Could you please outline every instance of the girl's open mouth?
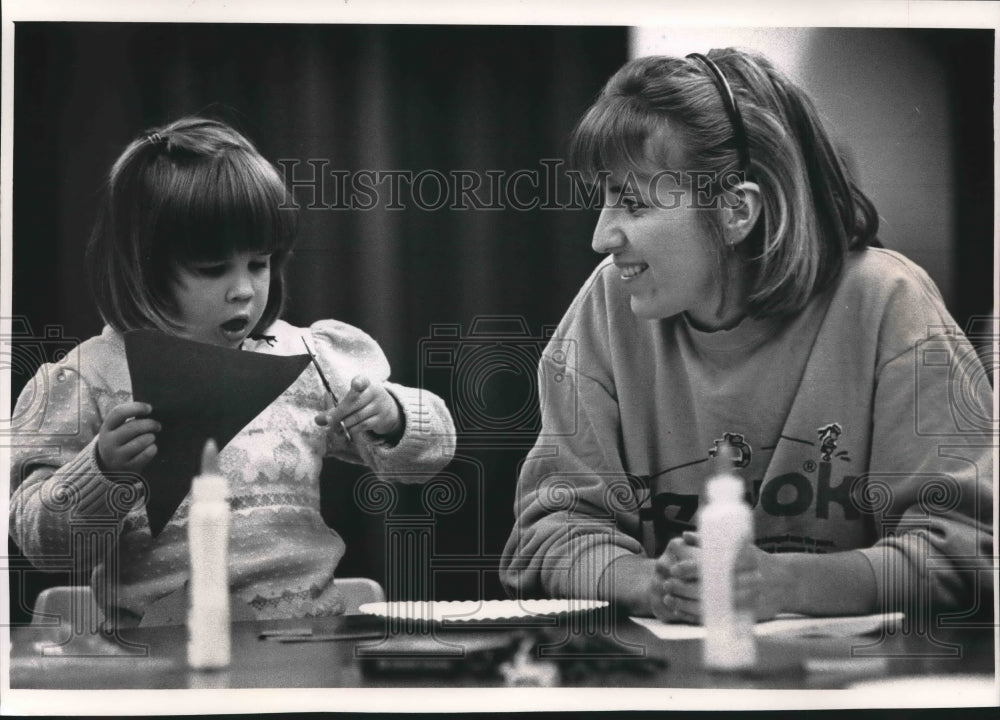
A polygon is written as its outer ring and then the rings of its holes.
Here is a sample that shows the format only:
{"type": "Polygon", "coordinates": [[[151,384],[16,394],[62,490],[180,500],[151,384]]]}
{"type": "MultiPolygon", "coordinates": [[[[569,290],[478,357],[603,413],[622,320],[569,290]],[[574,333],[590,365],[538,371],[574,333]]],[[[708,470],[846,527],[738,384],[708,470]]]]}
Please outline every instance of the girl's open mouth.
{"type": "Polygon", "coordinates": [[[245,317],[239,317],[228,320],[220,326],[224,332],[228,334],[239,334],[246,330],[249,324],[249,319],[245,317]]]}

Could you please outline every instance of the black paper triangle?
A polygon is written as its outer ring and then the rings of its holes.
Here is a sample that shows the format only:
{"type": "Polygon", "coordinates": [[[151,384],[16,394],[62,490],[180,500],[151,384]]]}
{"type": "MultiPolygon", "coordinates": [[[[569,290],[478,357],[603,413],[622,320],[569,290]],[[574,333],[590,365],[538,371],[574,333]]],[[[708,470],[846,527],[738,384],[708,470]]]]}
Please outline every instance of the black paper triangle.
{"type": "Polygon", "coordinates": [[[300,375],[310,362],[308,355],[278,356],[225,348],[179,338],[154,330],[139,330],[125,333],[125,344],[134,400],[149,403],[153,409],[151,416],[163,426],[157,437],[157,455],[142,472],[147,485],[146,510],[153,538],[159,534],[189,491],[193,477],[198,473],[202,448],[207,439],[213,438],[221,450],[232,438],[269,405],[300,375]]]}

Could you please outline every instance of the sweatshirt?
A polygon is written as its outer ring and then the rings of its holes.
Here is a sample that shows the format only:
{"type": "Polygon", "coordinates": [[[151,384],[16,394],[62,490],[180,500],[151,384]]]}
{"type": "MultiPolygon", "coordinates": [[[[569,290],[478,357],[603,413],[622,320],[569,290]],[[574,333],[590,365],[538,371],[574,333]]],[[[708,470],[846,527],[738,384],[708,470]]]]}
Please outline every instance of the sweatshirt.
{"type": "Polygon", "coordinates": [[[501,579],[511,594],[594,597],[607,566],[623,555],[658,557],[672,537],[696,527],[711,460],[721,443],[732,445],[753,513],[756,544],[765,551],[806,553],[861,552],[871,564],[880,599],[893,606],[927,597],[937,607],[969,607],[980,581],[992,588],[992,499],[994,432],[991,389],[975,350],[948,313],[936,287],[923,270],[896,252],[874,248],[850,253],[837,280],[793,317],[746,319],[729,331],[702,332],[684,314],[656,321],[636,318],[610,257],[599,265],[576,296],[543,354],[538,370],[543,429],[520,471],[515,502],[516,521],[501,562],[501,579]]]}

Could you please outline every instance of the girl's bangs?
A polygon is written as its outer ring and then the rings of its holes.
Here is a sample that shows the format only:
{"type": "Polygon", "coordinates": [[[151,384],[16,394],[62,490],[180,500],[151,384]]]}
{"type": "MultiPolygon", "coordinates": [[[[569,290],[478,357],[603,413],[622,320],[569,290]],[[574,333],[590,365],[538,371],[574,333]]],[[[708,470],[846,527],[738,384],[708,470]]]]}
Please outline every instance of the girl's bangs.
{"type": "Polygon", "coordinates": [[[201,163],[190,168],[190,172],[174,173],[160,209],[159,231],[174,259],[181,262],[224,259],[235,252],[255,251],[285,254],[291,249],[294,236],[296,212],[276,171],[264,161],[236,151],[218,157],[213,163],[201,163]]]}
{"type": "Polygon", "coordinates": [[[600,172],[650,169],[654,159],[649,157],[647,141],[662,123],[647,110],[640,107],[636,99],[615,95],[601,97],[585,114],[575,129],[570,143],[570,162],[591,182],[597,181],[600,172]]]}

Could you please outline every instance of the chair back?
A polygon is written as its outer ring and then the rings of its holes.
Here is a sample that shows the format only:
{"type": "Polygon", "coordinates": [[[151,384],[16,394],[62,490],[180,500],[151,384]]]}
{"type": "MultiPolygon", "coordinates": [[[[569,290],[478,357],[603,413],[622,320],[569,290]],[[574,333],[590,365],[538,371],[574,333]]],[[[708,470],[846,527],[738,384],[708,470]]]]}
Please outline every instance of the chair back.
{"type": "Polygon", "coordinates": [[[73,624],[76,628],[81,628],[94,633],[98,632],[104,620],[104,614],[94,598],[90,587],[85,585],[77,586],[58,586],[47,588],[40,593],[36,601],[30,624],[34,626],[56,626],[73,624]]]}
{"type": "Polygon", "coordinates": [[[358,614],[361,604],[385,601],[385,592],[379,583],[373,579],[360,577],[350,577],[348,578],[337,578],[334,582],[335,587],[341,594],[345,601],[345,614],[358,614]]]}

